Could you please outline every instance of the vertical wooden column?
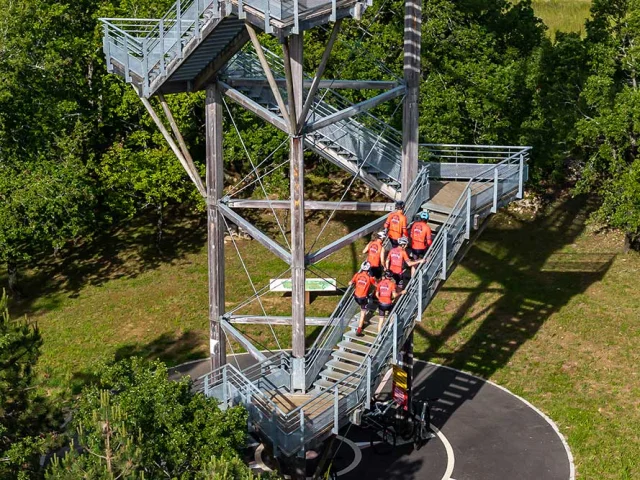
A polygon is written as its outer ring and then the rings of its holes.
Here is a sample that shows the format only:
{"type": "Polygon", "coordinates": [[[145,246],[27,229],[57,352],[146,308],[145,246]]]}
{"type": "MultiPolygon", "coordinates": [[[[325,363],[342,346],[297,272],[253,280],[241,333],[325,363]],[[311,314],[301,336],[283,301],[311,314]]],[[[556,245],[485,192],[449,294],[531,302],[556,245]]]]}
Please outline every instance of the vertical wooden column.
{"type": "Polygon", "coordinates": [[[421,35],[422,13],[422,0],[405,0],[404,41],[404,77],[407,89],[403,107],[403,136],[402,159],[402,195],[405,199],[418,171],[418,140],[419,110],[418,106],[419,96],[419,89],[421,74],[421,35]]]}
{"type": "Polygon", "coordinates": [[[222,122],[223,116],[221,94],[216,83],[207,85],[205,106],[206,118],[206,183],[208,222],[208,252],[209,298],[210,344],[211,368],[215,369],[226,363],[226,342],[219,319],[224,312],[225,275],[224,262],[224,222],[217,208],[218,201],[223,195],[223,164],[222,147],[223,129],[222,122]]]}
{"type": "MultiPolygon", "coordinates": [[[[292,388],[296,390],[305,390],[305,366],[304,362],[305,350],[305,240],[304,217],[304,177],[303,136],[297,131],[290,137],[290,179],[291,201],[292,295],[292,343],[293,365],[292,388]]],[[[303,33],[288,37],[289,47],[289,59],[285,58],[285,62],[290,61],[292,85],[293,98],[289,98],[289,107],[291,120],[299,125],[303,122],[298,121],[303,109],[303,33]]]]}

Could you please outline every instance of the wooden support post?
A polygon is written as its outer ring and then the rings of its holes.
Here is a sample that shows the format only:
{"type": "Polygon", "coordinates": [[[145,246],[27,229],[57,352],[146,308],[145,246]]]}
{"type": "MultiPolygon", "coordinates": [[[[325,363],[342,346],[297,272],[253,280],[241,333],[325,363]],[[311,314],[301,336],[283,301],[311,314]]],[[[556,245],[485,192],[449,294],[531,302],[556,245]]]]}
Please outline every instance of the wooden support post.
{"type": "Polygon", "coordinates": [[[141,96],[140,99],[165,139],[176,156],[192,181],[196,186],[201,195],[206,196],[205,188],[202,184],[201,178],[192,170],[182,152],[176,143],[149,101],[149,100],[141,96]]]}
{"type": "Polygon", "coordinates": [[[220,320],[224,312],[225,299],[224,238],[224,221],[217,207],[219,200],[223,195],[224,179],[222,150],[223,128],[222,124],[223,120],[222,103],[220,91],[216,83],[211,83],[206,90],[206,102],[205,106],[206,124],[206,181],[208,224],[208,252],[210,344],[211,368],[216,369],[226,363],[226,343],[220,320]]]}
{"type": "Polygon", "coordinates": [[[419,111],[418,107],[419,95],[419,88],[421,73],[421,34],[422,12],[422,0],[409,0],[405,2],[404,39],[404,77],[407,89],[403,107],[403,134],[402,157],[402,195],[405,200],[413,181],[417,177],[418,167],[418,143],[419,111]]]}
{"type": "MultiPolygon", "coordinates": [[[[290,174],[291,218],[291,251],[292,291],[292,353],[293,357],[292,390],[305,390],[306,385],[305,377],[305,247],[304,210],[304,177],[303,136],[294,135],[290,136],[290,174]]],[[[290,110],[298,115],[302,112],[303,92],[303,34],[289,36],[289,58],[285,58],[284,62],[290,62],[293,97],[289,99],[290,104],[290,110]]]]}
{"type": "MultiPolygon", "coordinates": [[[[188,150],[187,146],[169,107],[163,94],[159,94],[157,95],[163,109],[165,115],[169,123],[173,133],[178,142],[181,151],[186,161],[194,176],[201,185],[200,175],[188,150]]],[[[204,191],[204,186],[201,187],[204,191]]]]}
{"type": "Polygon", "coordinates": [[[274,97],[286,124],[291,126],[291,122],[285,105],[274,77],[256,33],[255,29],[248,22],[245,24],[251,39],[253,45],[259,58],[260,62],[270,86],[274,97]]]}

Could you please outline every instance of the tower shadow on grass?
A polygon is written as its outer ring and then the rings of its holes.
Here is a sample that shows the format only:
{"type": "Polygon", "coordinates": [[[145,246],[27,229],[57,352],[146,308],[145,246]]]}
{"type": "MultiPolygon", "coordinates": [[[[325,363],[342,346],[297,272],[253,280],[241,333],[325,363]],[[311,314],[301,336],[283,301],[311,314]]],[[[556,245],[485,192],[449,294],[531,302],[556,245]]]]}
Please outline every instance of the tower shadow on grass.
{"type": "MultiPolygon", "coordinates": [[[[164,333],[148,343],[131,343],[123,345],[115,351],[112,363],[131,357],[140,357],[149,361],[160,360],[171,367],[193,360],[200,360],[207,354],[203,349],[205,342],[202,335],[197,332],[189,330],[180,334],[170,333],[164,333]]],[[[72,393],[77,394],[87,384],[94,383],[98,380],[95,370],[85,370],[74,373],[70,383],[72,393]]]]}
{"type": "MultiPolygon", "coordinates": [[[[422,360],[432,360],[488,379],[498,370],[506,365],[521,346],[535,336],[547,319],[568,304],[571,299],[602,279],[612,264],[616,254],[605,253],[583,254],[564,252],[564,247],[571,245],[584,230],[586,219],[594,207],[586,197],[559,199],[531,221],[518,220],[509,213],[502,213],[484,233],[480,244],[474,244],[461,264],[480,280],[472,288],[459,288],[450,284],[444,286],[441,292],[467,292],[466,298],[450,316],[444,327],[435,334],[418,325],[414,334],[427,339],[427,350],[416,357],[422,360]],[[462,330],[479,322],[475,332],[459,347],[450,353],[441,352],[442,348],[462,330]],[[499,292],[499,297],[478,311],[473,311],[481,296],[490,290],[499,292]]],[[[457,386],[454,381],[437,391],[421,391],[418,386],[416,393],[419,398],[437,398],[444,407],[436,426],[441,427],[462,403],[472,399],[484,382],[464,382],[457,386]]],[[[428,321],[428,310],[422,322],[428,321]]]]}
{"type": "MultiPolygon", "coordinates": [[[[65,296],[76,298],[87,285],[100,286],[111,280],[123,278],[135,278],[144,272],[156,269],[161,265],[178,261],[187,255],[201,250],[206,240],[206,229],[203,223],[204,215],[193,214],[176,207],[166,215],[163,237],[159,250],[156,242],[157,234],[152,215],[143,215],[120,227],[96,234],[91,240],[81,242],[77,246],[65,248],[58,258],[49,256],[37,259],[37,267],[24,273],[20,279],[21,298],[12,300],[11,310],[14,316],[37,316],[39,311],[55,309],[62,301],[65,296]]],[[[0,275],[0,289],[8,280],[0,275]]]]}

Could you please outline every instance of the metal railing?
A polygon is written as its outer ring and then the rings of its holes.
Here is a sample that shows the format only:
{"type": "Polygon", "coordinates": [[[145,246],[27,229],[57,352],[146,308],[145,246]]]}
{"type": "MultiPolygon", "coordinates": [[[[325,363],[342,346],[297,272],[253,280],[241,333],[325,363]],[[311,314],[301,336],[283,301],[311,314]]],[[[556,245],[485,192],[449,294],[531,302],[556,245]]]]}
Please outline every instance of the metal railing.
{"type": "MultiPolygon", "coordinates": [[[[417,269],[407,286],[406,291],[395,304],[390,317],[362,362],[354,371],[342,377],[330,390],[316,391],[314,396],[302,405],[287,412],[269,403],[266,409],[262,407],[264,400],[255,392],[261,388],[256,385],[239,385],[235,376],[233,382],[220,373],[230,368],[224,367],[205,376],[207,385],[214,385],[204,392],[223,401],[223,405],[242,403],[249,409],[252,424],[266,435],[273,443],[275,447],[290,455],[312,440],[331,431],[336,432],[348,419],[349,414],[358,407],[368,407],[371,393],[375,388],[388,363],[395,360],[404,342],[437,290],[440,283],[446,280],[452,268],[459,259],[458,255],[465,241],[470,239],[476,215],[488,215],[516,197],[522,197],[523,190],[526,149],[521,149],[497,164],[485,166],[485,170],[468,182],[446,221],[439,230],[427,255],[427,261],[417,269]],[[271,414],[265,413],[271,407],[271,414]]],[[[325,354],[333,339],[320,341],[316,349],[317,358],[325,354]]],[[[415,189],[416,198],[411,202],[420,205],[419,189],[415,189]]],[[[333,327],[337,333],[344,323],[338,320],[333,327]]],[[[329,329],[322,335],[325,339],[335,336],[329,329]]]]}
{"type": "Polygon", "coordinates": [[[530,147],[518,146],[463,145],[457,144],[419,144],[419,159],[424,164],[429,165],[431,177],[444,179],[467,180],[479,177],[484,171],[486,176],[486,164],[499,162],[511,157],[515,154],[523,154],[525,161],[525,182],[529,174],[526,165],[530,155],[530,147]]]}
{"type": "Polygon", "coordinates": [[[103,25],[103,47],[109,71],[113,71],[114,60],[119,65],[127,82],[131,82],[135,76],[135,82],[141,87],[143,96],[148,96],[151,84],[158,78],[166,75],[168,66],[176,59],[181,59],[185,49],[190,42],[200,39],[202,29],[213,19],[221,19],[226,2],[218,0],[177,0],[161,19],[100,18],[103,25]]]}

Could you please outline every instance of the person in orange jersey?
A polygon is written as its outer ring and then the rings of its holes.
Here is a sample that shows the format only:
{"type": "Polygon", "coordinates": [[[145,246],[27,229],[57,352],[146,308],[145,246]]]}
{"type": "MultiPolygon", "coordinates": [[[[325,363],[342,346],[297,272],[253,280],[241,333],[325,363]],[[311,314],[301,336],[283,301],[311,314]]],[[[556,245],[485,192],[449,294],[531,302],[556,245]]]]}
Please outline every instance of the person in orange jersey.
{"type": "Polygon", "coordinates": [[[397,296],[398,296],[396,283],[393,279],[393,274],[391,271],[387,270],[384,275],[385,278],[378,283],[376,287],[376,298],[378,302],[379,318],[377,333],[380,333],[387,316],[393,307],[393,303],[397,296]]]}
{"type": "Polygon", "coordinates": [[[405,288],[411,276],[410,271],[407,267],[412,267],[418,264],[424,263],[424,259],[416,260],[411,260],[408,255],[406,250],[409,242],[407,237],[401,237],[398,241],[398,246],[390,250],[386,262],[386,269],[391,271],[394,279],[397,283],[400,290],[405,288]]]}
{"type": "Polygon", "coordinates": [[[368,304],[370,291],[372,286],[375,286],[375,282],[374,278],[370,276],[370,265],[368,261],[364,261],[359,272],[355,274],[350,283],[350,285],[354,285],[354,297],[356,302],[361,308],[359,323],[356,332],[356,336],[362,336],[362,330],[364,326],[364,322],[366,313],[366,308],[368,304]]]}
{"type": "Polygon", "coordinates": [[[387,233],[393,247],[398,246],[398,240],[402,237],[406,237],[408,233],[407,230],[407,220],[404,212],[405,202],[401,201],[397,201],[395,205],[396,209],[395,211],[390,213],[384,225],[385,232],[387,233]]]}
{"type": "Polygon", "coordinates": [[[374,235],[363,251],[363,254],[367,254],[367,260],[370,264],[370,268],[369,272],[371,276],[379,280],[381,279],[383,271],[383,266],[385,263],[385,250],[383,244],[384,239],[387,235],[382,231],[374,235]]]}
{"type": "MultiPolygon", "coordinates": [[[[409,229],[409,235],[411,243],[411,249],[409,255],[412,260],[416,260],[424,258],[428,248],[432,245],[432,231],[427,222],[429,218],[429,211],[423,211],[418,215],[418,219],[412,223],[409,229]]],[[[415,267],[412,267],[412,277],[415,272],[415,267]]]]}

